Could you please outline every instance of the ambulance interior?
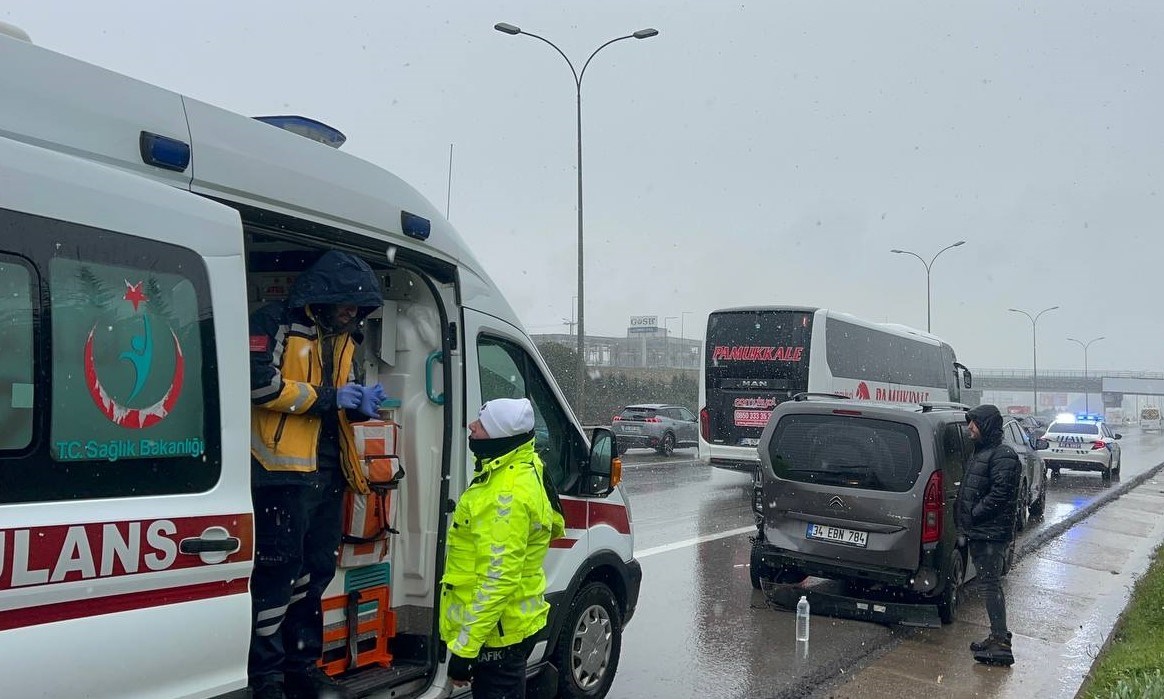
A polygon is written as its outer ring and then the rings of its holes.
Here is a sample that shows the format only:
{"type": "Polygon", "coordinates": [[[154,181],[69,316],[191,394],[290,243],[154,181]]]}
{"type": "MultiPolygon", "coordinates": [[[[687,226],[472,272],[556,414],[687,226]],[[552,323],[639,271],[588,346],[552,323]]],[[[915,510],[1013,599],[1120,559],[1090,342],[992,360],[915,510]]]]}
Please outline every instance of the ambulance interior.
{"type": "MultiPolygon", "coordinates": [[[[440,504],[448,498],[445,458],[452,432],[445,417],[453,414],[455,400],[446,407],[442,340],[443,308],[455,308],[454,278],[443,281],[404,260],[389,261],[393,251],[386,254],[359,253],[381,277],[384,305],[363,322],[364,340],[356,356],[357,379],[366,385],[382,384],[389,397],[381,407],[382,420],[355,426],[368,480],[381,485],[368,497],[345,493],[344,517],[345,535],[364,540],[341,544],[337,574],[324,596],[324,669],[359,692],[392,687],[394,696],[406,696],[425,689],[436,659],[436,574],[442,523],[440,504]]],[[[246,227],[248,312],[268,303],[284,301],[298,273],[308,268],[331,245],[280,229],[250,225],[246,227]]]]}

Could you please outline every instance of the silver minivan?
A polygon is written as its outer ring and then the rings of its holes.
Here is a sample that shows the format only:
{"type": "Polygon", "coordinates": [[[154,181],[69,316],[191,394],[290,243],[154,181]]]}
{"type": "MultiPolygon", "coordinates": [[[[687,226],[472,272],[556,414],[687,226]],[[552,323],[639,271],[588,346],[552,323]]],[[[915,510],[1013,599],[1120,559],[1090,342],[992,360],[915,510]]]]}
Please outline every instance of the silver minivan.
{"type": "Polygon", "coordinates": [[[761,437],[759,449],[761,464],[755,481],[753,503],[758,530],[751,556],[751,583],[759,590],[763,582],[796,583],[811,575],[889,589],[937,605],[942,622],[952,621],[968,562],[964,543],[960,543],[954,522],[954,506],[965,463],[974,450],[965,422],[966,406],[950,404],[890,404],[802,394],[776,408],[761,437]]]}

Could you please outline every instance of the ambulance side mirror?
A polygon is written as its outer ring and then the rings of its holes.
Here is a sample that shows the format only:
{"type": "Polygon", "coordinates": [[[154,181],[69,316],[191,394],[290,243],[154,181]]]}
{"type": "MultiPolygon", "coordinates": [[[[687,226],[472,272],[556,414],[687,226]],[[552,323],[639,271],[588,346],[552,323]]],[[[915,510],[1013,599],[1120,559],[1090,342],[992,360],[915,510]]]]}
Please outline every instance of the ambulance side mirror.
{"type": "Polygon", "coordinates": [[[598,427],[593,430],[588,462],[583,471],[583,487],[587,496],[604,496],[610,494],[621,480],[621,460],[616,456],[615,437],[610,429],[598,427]]]}

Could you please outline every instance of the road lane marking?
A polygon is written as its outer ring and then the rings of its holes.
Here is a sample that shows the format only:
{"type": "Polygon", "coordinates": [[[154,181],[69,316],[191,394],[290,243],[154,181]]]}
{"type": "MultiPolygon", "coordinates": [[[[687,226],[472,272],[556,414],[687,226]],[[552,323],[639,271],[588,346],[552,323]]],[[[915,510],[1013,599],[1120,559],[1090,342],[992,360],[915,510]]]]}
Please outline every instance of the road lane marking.
{"type": "Polygon", "coordinates": [[[679,541],[649,548],[635,553],[635,557],[639,559],[716,540],[737,536],[742,534],[756,531],[756,526],[749,526],[679,541]]]}

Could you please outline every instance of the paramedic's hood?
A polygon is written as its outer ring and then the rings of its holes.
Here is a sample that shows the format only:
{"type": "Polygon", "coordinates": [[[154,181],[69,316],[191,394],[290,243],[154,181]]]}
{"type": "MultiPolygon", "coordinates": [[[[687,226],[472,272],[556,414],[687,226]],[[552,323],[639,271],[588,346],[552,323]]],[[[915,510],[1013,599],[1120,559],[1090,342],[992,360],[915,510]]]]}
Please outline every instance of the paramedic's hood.
{"type": "Polygon", "coordinates": [[[363,234],[418,250],[461,268],[461,295],[465,306],[502,318],[518,318],[461,237],[434,206],[409,185],[387,171],[351,155],[286,131],[8,36],[0,34],[0,64],[22,67],[5,72],[0,83],[9,99],[0,100],[0,132],[7,137],[126,170],[184,189],[363,234]],[[164,170],[143,163],[138,137],[143,130],[190,142],[192,163],[183,173],[164,170]],[[431,234],[427,241],[412,240],[401,233],[402,209],[431,221],[431,234]],[[53,91],[52,103],[34,97],[46,92],[42,82],[47,74],[71,89],[53,91]],[[126,105],[135,105],[133,116],[126,119],[126,105]]]}

